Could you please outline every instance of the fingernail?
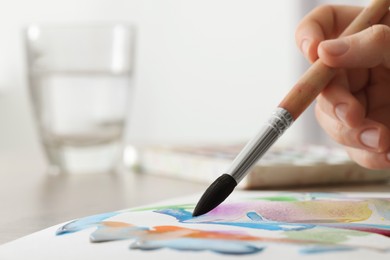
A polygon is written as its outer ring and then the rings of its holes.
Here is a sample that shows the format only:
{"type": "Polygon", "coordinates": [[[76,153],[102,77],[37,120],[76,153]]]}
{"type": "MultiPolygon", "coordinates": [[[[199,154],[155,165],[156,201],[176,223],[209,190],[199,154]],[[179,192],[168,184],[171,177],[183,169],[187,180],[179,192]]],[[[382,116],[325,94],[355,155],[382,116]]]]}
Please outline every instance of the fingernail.
{"type": "Polygon", "coordinates": [[[379,144],[379,131],[376,129],[368,129],[361,133],[360,138],[361,142],[365,145],[371,148],[377,148],[379,144]]]}
{"type": "Polygon", "coordinates": [[[343,122],[343,123],[347,123],[346,117],[347,113],[347,108],[348,108],[347,104],[340,104],[335,107],[335,113],[339,120],[343,122]]]}
{"type": "Polygon", "coordinates": [[[306,57],[309,57],[309,52],[308,54],[309,50],[310,42],[308,39],[304,39],[301,43],[301,50],[306,57]]]}
{"type": "Polygon", "coordinates": [[[350,46],[349,47],[349,42],[345,41],[347,40],[339,39],[335,39],[337,40],[329,40],[322,43],[321,46],[327,53],[333,56],[339,56],[347,52],[350,46]]]}

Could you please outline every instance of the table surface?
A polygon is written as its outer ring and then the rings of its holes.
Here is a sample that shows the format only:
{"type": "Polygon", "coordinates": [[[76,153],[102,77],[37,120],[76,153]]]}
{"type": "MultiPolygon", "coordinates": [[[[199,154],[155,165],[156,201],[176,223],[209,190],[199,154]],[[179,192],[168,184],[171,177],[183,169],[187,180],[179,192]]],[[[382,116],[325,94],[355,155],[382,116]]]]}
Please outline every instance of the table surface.
{"type": "MultiPolygon", "coordinates": [[[[167,199],[190,195],[203,193],[209,184],[192,182],[124,171],[116,174],[63,175],[48,175],[45,171],[45,164],[41,161],[37,161],[33,158],[22,158],[9,157],[0,155],[0,203],[1,207],[0,228],[0,244],[5,243],[26,235],[57,224],[77,218],[94,214],[138,206],[156,202],[167,199]]],[[[376,184],[347,186],[313,187],[290,189],[296,191],[313,191],[320,192],[331,191],[384,192],[390,191],[390,184],[376,184]]]]}

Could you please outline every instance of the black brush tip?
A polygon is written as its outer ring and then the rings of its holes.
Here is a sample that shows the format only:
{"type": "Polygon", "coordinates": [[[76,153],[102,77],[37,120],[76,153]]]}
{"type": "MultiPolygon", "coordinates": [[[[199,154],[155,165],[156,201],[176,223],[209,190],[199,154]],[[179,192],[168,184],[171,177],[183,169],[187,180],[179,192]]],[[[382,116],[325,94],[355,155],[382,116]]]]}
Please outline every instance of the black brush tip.
{"type": "Polygon", "coordinates": [[[207,213],[216,207],[224,201],[232,192],[237,185],[236,180],[232,176],[227,174],[223,174],[212,183],[205,192],[197,204],[193,212],[194,217],[202,215],[207,213]]]}

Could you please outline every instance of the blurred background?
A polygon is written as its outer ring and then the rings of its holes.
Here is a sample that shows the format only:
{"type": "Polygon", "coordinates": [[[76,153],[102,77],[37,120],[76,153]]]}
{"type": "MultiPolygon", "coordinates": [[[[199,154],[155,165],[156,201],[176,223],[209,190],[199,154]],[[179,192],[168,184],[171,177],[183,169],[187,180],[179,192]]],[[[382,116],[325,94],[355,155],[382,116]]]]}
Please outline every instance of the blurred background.
{"type": "MultiPolygon", "coordinates": [[[[122,22],[132,23],[136,27],[134,94],[129,115],[130,121],[125,137],[129,144],[194,143],[222,143],[245,142],[253,136],[308,65],[295,47],[294,32],[299,20],[311,9],[322,3],[364,4],[368,1],[351,0],[345,1],[283,0],[273,1],[243,0],[78,0],[56,1],[43,0],[29,1],[14,0],[3,4],[0,13],[0,159],[6,163],[16,156],[28,157],[32,153],[42,153],[34,123],[26,76],[26,63],[22,31],[29,23],[122,22]]],[[[316,124],[313,114],[309,109],[279,142],[291,144],[308,142],[319,143],[329,142],[316,124]]]]}

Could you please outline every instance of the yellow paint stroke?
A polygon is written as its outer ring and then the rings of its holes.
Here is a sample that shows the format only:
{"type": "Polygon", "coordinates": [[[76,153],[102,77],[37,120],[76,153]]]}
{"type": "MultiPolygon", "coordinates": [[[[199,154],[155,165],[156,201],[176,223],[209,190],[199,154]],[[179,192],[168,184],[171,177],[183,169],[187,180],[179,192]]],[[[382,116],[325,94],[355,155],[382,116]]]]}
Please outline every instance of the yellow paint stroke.
{"type": "Polygon", "coordinates": [[[302,210],[304,215],[313,217],[313,219],[322,220],[334,220],[334,221],[347,223],[352,222],[358,222],[366,220],[370,218],[373,213],[369,206],[369,202],[365,201],[305,201],[301,202],[295,202],[295,207],[296,206],[302,210]]]}

